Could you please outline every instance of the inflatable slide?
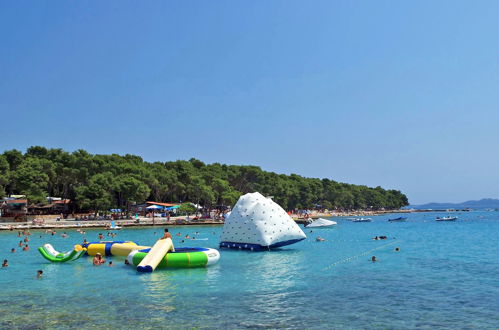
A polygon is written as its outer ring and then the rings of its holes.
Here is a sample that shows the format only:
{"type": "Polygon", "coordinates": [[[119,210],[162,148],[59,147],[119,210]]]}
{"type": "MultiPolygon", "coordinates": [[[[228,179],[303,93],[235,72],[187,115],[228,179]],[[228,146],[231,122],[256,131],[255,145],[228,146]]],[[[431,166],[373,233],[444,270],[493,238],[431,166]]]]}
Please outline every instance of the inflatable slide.
{"type": "Polygon", "coordinates": [[[169,238],[161,239],[157,241],[147,254],[142,260],[137,267],[137,271],[142,272],[153,272],[158,265],[165,256],[169,251],[174,249],[172,240],[169,238]]]}

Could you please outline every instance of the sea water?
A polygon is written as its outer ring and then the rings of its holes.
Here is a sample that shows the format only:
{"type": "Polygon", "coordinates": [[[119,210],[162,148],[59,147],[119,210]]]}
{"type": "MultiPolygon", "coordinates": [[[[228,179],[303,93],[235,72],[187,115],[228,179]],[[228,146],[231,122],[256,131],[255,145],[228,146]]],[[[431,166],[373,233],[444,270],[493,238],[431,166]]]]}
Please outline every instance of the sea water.
{"type": "MultiPolygon", "coordinates": [[[[70,238],[62,238],[60,229],[55,236],[32,230],[29,243],[31,250],[25,253],[18,245],[17,231],[0,233],[0,259],[8,259],[10,266],[0,270],[0,328],[46,328],[212,328],[345,328],[349,329],[370,328],[425,329],[436,328],[499,328],[499,212],[457,212],[457,222],[436,222],[434,217],[445,215],[441,213],[409,213],[407,222],[395,223],[386,220],[399,215],[375,216],[372,223],[354,223],[345,218],[333,218],[339,224],[333,228],[303,229],[309,238],[299,243],[269,252],[222,250],[219,263],[208,268],[161,270],[148,274],[140,274],[132,267],[124,265],[124,258],[105,257],[116,265],[94,267],[89,257],[62,264],[52,264],[41,257],[36,248],[49,242],[59,251],[67,250],[84,239],[96,242],[99,231],[106,235],[104,230],[87,230],[84,236],[74,230],[65,230],[70,238]],[[387,235],[387,240],[371,240],[376,235],[387,235]],[[35,278],[38,268],[44,271],[43,278],[35,278]],[[316,236],[326,238],[325,242],[316,242],[316,236]],[[373,254],[380,261],[370,262],[373,254]],[[9,253],[14,246],[18,252],[9,253]]],[[[170,226],[175,245],[187,247],[203,246],[217,248],[222,226],[170,226]],[[198,239],[181,241],[187,234],[198,239]]],[[[115,240],[133,240],[142,245],[151,245],[163,234],[163,226],[120,230],[115,240]]]]}

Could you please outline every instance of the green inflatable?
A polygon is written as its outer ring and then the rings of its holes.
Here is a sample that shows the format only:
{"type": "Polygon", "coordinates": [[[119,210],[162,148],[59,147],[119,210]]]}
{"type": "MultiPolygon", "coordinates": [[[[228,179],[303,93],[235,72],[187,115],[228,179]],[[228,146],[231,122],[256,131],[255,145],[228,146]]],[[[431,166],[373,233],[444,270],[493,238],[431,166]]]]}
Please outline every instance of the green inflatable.
{"type": "Polygon", "coordinates": [[[75,245],[74,249],[64,253],[59,252],[55,250],[51,244],[46,244],[38,248],[38,250],[44,258],[52,262],[64,262],[76,260],[86,253],[86,249],[79,245],[75,245]]]}

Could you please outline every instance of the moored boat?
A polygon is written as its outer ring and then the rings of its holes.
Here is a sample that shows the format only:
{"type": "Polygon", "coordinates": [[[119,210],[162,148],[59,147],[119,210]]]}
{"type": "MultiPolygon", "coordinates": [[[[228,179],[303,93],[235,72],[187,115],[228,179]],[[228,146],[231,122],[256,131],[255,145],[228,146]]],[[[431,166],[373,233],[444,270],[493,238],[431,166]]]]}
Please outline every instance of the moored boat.
{"type": "Polygon", "coordinates": [[[312,220],[304,225],[307,228],[326,227],[337,225],[337,222],[334,221],[321,218],[316,219],[312,220]]]}
{"type": "Polygon", "coordinates": [[[353,222],[372,222],[372,219],[370,218],[356,218],[351,221],[353,222]]]}
{"type": "Polygon", "coordinates": [[[458,219],[458,217],[456,216],[452,217],[454,216],[449,216],[447,217],[436,217],[436,221],[454,221],[458,219]]]}
{"type": "Polygon", "coordinates": [[[396,218],[388,219],[388,221],[393,222],[405,222],[407,219],[407,217],[398,217],[396,218]]]}

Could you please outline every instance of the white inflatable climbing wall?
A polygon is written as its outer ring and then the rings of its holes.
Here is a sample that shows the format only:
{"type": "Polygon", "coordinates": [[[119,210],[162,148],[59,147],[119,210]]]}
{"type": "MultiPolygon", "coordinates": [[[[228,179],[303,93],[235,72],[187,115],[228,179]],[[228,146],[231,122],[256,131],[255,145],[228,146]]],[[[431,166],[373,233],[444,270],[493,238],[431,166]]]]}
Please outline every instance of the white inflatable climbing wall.
{"type": "Polygon", "coordinates": [[[245,194],[240,197],[233,209],[230,215],[226,218],[221,237],[220,247],[244,249],[257,250],[268,249],[278,247],[295,243],[306,238],[305,234],[283,208],[269,198],[264,197],[259,192],[245,194]]]}

